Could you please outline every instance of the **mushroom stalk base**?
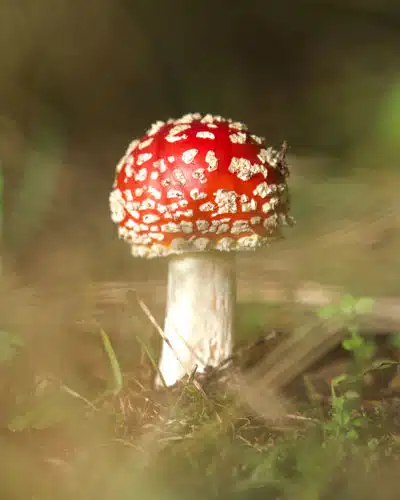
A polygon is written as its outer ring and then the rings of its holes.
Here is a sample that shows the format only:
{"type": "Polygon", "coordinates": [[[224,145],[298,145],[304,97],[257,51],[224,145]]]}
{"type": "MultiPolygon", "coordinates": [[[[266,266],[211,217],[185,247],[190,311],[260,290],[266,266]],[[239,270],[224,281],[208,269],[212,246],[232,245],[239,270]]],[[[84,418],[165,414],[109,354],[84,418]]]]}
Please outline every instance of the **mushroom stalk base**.
{"type": "MultiPolygon", "coordinates": [[[[205,372],[206,367],[216,367],[232,354],[233,343],[232,332],[236,287],[234,265],[234,256],[214,255],[200,256],[196,253],[172,258],[169,263],[167,297],[167,304],[164,333],[169,343],[163,342],[161,357],[159,363],[159,369],[167,386],[171,386],[188,374],[205,372]]],[[[162,386],[161,377],[157,375],[156,386],[162,386]]]]}

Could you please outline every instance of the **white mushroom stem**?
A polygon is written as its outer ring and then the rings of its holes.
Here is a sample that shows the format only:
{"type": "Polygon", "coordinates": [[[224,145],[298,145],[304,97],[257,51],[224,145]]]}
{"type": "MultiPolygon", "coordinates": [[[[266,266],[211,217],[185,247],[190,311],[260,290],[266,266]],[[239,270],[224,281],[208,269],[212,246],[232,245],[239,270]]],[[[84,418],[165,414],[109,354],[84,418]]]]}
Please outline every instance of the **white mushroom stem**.
{"type": "MultiPolygon", "coordinates": [[[[172,386],[186,375],[190,375],[195,369],[197,374],[204,372],[207,367],[216,367],[232,354],[234,308],[236,300],[235,262],[233,256],[224,254],[187,254],[182,256],[172,257],[169,263],[166,314],[164,332],[167,341],[163,342],[161,357],[159,363],[159,369],[167,386],[172,386]]],[[[162,386],[161,377],[157,375],[156,386],[162,386]]]]}

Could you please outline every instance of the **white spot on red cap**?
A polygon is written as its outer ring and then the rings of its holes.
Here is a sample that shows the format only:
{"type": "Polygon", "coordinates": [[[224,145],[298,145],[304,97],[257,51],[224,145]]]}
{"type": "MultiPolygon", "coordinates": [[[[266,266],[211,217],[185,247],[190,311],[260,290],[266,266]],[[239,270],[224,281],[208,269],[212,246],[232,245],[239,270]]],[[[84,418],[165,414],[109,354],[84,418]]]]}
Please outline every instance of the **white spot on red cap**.
{"type": "Polygon", "coordinates": [[[270,198],[270,203],[273,209],[277,208],[279,205],[281,200],[280,199],[278,196],[275,196],[270,198]]]}
{"type": "Polygon", "coordinates": [[[261,137],[253,134],[252,136],[251,134],[251,139],[258,144],[262,144],[264,142],[264,138],[261,137]]]}
{"type": "Polygon", "coordinates": [[[274,209],[279,203],[279,198],[275,197],[273,197],[269,200],[270,201],[263,204],[262,209],[263,212],[266,213],[274,209]]]}
{"type": "Polygon", "coordinates": [[[145,134],[151,136],[157,134],[160,130],[165,124],[163,121],[158,121],[154,123],[153,123],[147,133],[145,134]]]}
{"type": "Polygon", "coordinates": [[[192,209],[187,209],[189,210],[177,210],[174,215],[174,216],[179,217],[183,216],[184,217],[193,217],[194,213],[192,209]]]}
{"type": "Polygon", "coordinates": [[[206,114],[200,121],[202,123],[210,124],[214,124],[214,119],[215,121],[217,117],[214,117],[214,116],[210,114],[206,114]]]}
{"type": "Polygon", "coordinates": [[[166,163],[165,163],[164,159],[159,159],[161,160],[157,160],[153,163],[153,167],[158,170],[159,170],[160,173],[164,173],[167,169],[166,163]]]}
{"type": "Polygon", "coordinates": [[[192,177],[195,179],[199,180],[200,183],[204,184],[208,181],[207,180],[205,176],[205,170],[202,168],[198,168],[192,173],[192,177]]]}
{"type": "Polygon", "coordinates": [[[127,211],[132,212],[132,211],[140,209],[141,205],[141,202],[139,201],[133,201],[131,202],[127,201],[126,206],[127,211]]]}
{"type": "Polygon", "coordinates": [[[140,225],[134,221],[130,219],[126,222],[125,227],[133,230],[134,231],[140,231],[140,225]]]}
{"type": "Polygon", "coordinates": [[[251,229],[248,221],[246,220],[237,220],[233,222],[231,229],[231,233],[234,234],[238,234],[251,231],[251,229]]]}
{"type": "Polygon", "coordinates": [[[197,228],[200,232],[204,232],[207,231],[210,225],[210,223],[206,220],[197,220],[196,223],[197,228]]]}
{"type": "Polygon", "coordinates": [[[140,213],[136,210],[128,210],[131,216],[135,219],[139,220],[140,218],[140,213]]]}
{"type": "Polygon", "coordinates": [[[134,171],[133,167],[132,162],[131,163],[127,163],[125,169],[126,178],[126,182],[128,182],[129,178],[133,177],[134,171]]]}
{"type": "Polygon", "coordinates": [[[199,192],[201,191],[197,188],[194,188],[190,190],[190,195],[193,200],[199,200],[207,198],[207,194],[204,192],[199,192]]]}
{"type": "Polygon", "coordinates": [[[180,225],[174,222],[168,222],[167,224],[161,225],[161,231],[168,233],[175,233],[180,232],[180,225]]]}
{"type": "Polygon", "coordinates": [[[203,212],[212,211],[215,209],[214,204],[210,202],[207,202],[201,205],[200,204],[199,210],[203,212]]]}
{"type": "Polygon", "coordinates": [[[121,193],[120,189],[116,189],[111,192],[109,199],[109,202],[111,214],[111,218],[114,223],[119,224],[125,218],[124,200],[121,193]]]}
{"type": "Polygon", "coordinates": [[[187,139],[187,135],[181,133],[190,128],[190,124],[178,124],[170,129],[167,136],[166,137],[166,141],[173,143],[182,140],[187,139]]]}
{"type": "Polygon", "coordinates": [[[182,221],[181,224],[181,229],[183,233],[189,234],[193,233],[193,223],[189,221],[182,221]]]}
{"type": "Polygon", "coordinates": [[[243,158],[233,157],[228,168],[231,173],[235,173],[240,180],[245,181],[250,179],[257,174],[262,173],[262,166],[258,164],[252,164],[250,160],[243,158]]]}
{"type": "Polygon", "coordinates": [[[143,153],[139,155],[138,156],[136,162],[137,165],[140,166],[144,163],[148,161],[152,158],[152,154],[150,153],[143,153]]]}
{"type": "Polygon", "coordinates": [[[210,247],[211,240],[208,238],[203,237],[199,237],[194,240],[194,245],[196,250],[202,251],[206,250],[209,245],[210,247]]]}
{"type": "MultiPolygon", "coordinates": [[[[131,191],[129,190],[124,190],[124,194],[128,202],[131,201],[133,201],[133,195],[131,191]]],[[[137,190],[138,192],[138,190],[139,189],[135,190],[135,195],[137,190]]]]}
{"type": "Polygon", "coordinates": [[[247,139],[247,137],[246,133],[241,132],[237,132],[237,133],[232,134],[231,133],[229,137],[232,143],[237,144],[245,144],[247,139]]]}
{"type": "Polygon", "coordinates": [[[147,147],[152,143],[154,139],[150,137],[150,138],[147,139],[138,143],[138,149],[142,150],[143,149],[147,147]]]}
{"type": "Polygon", "coordinates": [[[183,192],[179,190],[175,189],[169,189],[167,192],[167,197],[168,199],[173,198],[183,198],[184,196],[183,192]]]}
{"type": "Polygon", "coordinates": [[[266,228],[271,228],[275,227],[278,221],[278,214],[273,214],[263,221],[263,226],[266,228]]]}
{"type": "Polygon", "coordinates": [[[154,200],[150,199],[145,199],[141,204],[139,209],[142,210],[142,211],[151,209],[151,210],[155,209],[156,204],[154,200]]]}
{"type": "Polygon", "coordinates": [[[219,234],[229,232],[230,227],[229,224],[225,223],[224,223],[220,225],[219,225],[217,229],[216,234],[219,234]]]}
{"type": "Polygon", "coordinates": [[[268,202],[267,202],[262,205],[262,210],[264,213],[268,213],[271,209],[272,208],[270,203],[268,202]]]}
{"type": "Polygon", "coordinates": [[[166,238],[165,237],[163,233],[159,233],[155,232],[154,233],[150,233],[149,236],[153,239],[158,241],[162,241],[166,238]]]}
{"type": "Polygon", "coordinates": [[[257,202],[253,199],[250,200],[250,201],[246,203],[242,203],[241,208],[243,212],[247,212],[256,211],[257,209],[257,202]]]}
{"type": "Polygon", "coordinates": [[[143,168],[139,170],[135,176],[135,180],[141,182],[145,181],[147,177],[147,168],[143,168]]]}
{"type": "Polygon", "coordinates": [[[154,197],[154,198],[158,200],[161,199],[161,192],[155,188],[151,186],[150,185],[147,189],[149,194],[154,197]]]}
{"type": "Polygon", "coordinates": [[[264,163],[266,162],[273,167],[276,167],[280,161],[281,157],[281,153],[275,150],[271,147],[270,147],[266,149],[261,149],[258,155],[259,159],[264,163]]]}
{"type": "Polygon", "coordinates": [[[180,184],[185,185],[186,183],[186,178],[183,172],[179,169],[175,169],[173,172],[173,174],[175,178],[180,184]]]}
{"type": "MultiPolygon", "coordinates": [[[[124,166],[125,166],[125,157],[123,157],[119,162],[116,167],[116,174],[119,174],[124,166]]],[[[116,179],[117,181],[116,177],[113,184],[113,188],[117,187],[116,186],[116,179]]]]}
{"type": "Polygon", "coordinates": [[[136,148],[140,141],[135,139],[136,140],[131,141],[125,153],[125,156],[128,156],[132,154],[132,153],[136,148]]]}
{"type": "Polygon", "coordinates": [[[257,247],[260,239],[258,235],[253,234],[253,235],[246,236],[239,238],[238,242],[237,244],[241,247],[251,249],[253,249],[257,247]]]}
{"type": "Polygon", "coordinates": [[[256,195],[261,196],[259,197],[264,198],[267,196],[271,193],[269,185],[265,182],[262,182],[254,189],[253,194],[256,195]]]}
{"type": "Polygon", "coordinates": [[[171,211],[176,211],[179,207],[178,203],[176,202],[173,203],[168,205],[167,204],[167,209],[171,211]]]}
{"type": "Polygon", "coordinates": [[[220,189],[215,193],[215,202],[218,207],[218,214],[231,213],[237,213],[237,200],[238,196],[235,191],[231,191],[220,189]]]}
{"type": "Polygon", "coordinates": [[[184,134],[180,136],[174,136],[176,135],[171,136],[167,136],[166,139],[168,142],[172,143],[180,141],[185,140],[187,139],[187,135],[184,134]]]}
{"type": "Polygon", "coordinates": [[[182,157],[182,159],[185,164],[189,164],[192,163],[198,152],[198,149],[193,148],[183,152],[182,157]]]}
{"type": "Polygon", "coordinates": [[[158,215],[154,214],[145,214],[143,217],[143,221],[148,224],[150,224],[156,222],[160,220],[160,218],[158,215]]]}
{"type": "Polygon", "coordinates": [[[196,136],[197,138],[214,140],[215,138],[215,134],[209,131],[200,131],[196,133],[196,136]]]}
{"type": "Polygon", "coordinates": [[[200,120],[201,116],[201,114],[199,113],[187,113],[180,118],[176,120],[175,119],[175,123],[189,123],[189,124],[196,120],[200,120]]]}
{"type": "Polygon", "coordinates": [[[233,122],[230,120],[229,128],[236,129],[242,131],[247,131],[247,126],[240,122],[233,122]]]}
{"type": "Polygon", "coordinates": [[[208,165],[207,170],[210,172],[217,170],[218,166],[218,160],[214,151],[210,150],[206,153],[205,160],[208,165]]]}
{"type": "Polygon", "coordinates": [[[226,238],[221,238],[216,244],[216,249],[222,251],[229,251],[235,248],[236,247],[236,243],[234,239],[233,238],[225,237],[226,238]]]}

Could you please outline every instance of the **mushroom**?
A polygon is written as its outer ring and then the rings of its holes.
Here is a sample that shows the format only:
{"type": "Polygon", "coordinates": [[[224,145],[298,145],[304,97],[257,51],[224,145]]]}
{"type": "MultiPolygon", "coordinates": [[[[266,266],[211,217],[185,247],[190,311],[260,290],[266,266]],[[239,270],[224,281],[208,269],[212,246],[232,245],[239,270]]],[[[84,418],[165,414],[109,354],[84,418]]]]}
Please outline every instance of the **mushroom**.
{"type": "MultiPolygon", "coordinates": [[[[235,252],[254,250],[282,237],[282,225],[292,225],[293,220],[289,214],[289,199],[286,178],[289,174],[285,159],[286,143],[279,152],[266,146],[263,139],[249,133],[245,125],[219,116],[187,114],[179,119],[155,123],[142,139],[133,141],[118,165],[110,200],[112,219],[118,226],[119,237],[129,243],[133,256],[146,258],[169,257],[168,279],[164,339],[159,365],[159,371],[167,386],[171,386],[188,374],[205,372],[208,367],[217,367],[233,353],[233,320],[235,304],[235,252]]],[[[161,385],[161,377],[156,375],[156,387],[161,385]]]]}

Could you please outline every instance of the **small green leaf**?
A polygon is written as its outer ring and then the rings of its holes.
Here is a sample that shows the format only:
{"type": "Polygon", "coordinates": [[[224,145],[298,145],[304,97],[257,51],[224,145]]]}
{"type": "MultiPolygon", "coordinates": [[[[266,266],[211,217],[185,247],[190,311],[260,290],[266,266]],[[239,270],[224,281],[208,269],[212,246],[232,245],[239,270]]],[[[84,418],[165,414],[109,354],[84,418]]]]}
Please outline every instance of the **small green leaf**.
{"type": "Polygon", "coordinates": [[[367,297],[362,297],[358,299],[357,299],[354,306],[355,312],[360,315],[368,313],[372,311],[375,303],[374,299],[367,297]]]}
{"type": "Polygon", "coordinates": [[[333,317],[337,315],[338,313],[338,309],[337,305],[333,304],[329,304],[326,306],[321,307],[317,312],[317,315],[322,319],[328,319],[333,317]]]}
{"type": "Polygon", "coordinates": [[[365,419],[359,418],[357,418],[352,420],[352,425],[359,428],[365,427],[365,419]]]}
{"type": "Polygon", "coordinates": [[[353,441],[357,440],[359,437],[359,435],[357,431],[358,430],[352,429],[346,433],[346,438],[353,441]]]}
{"type": "Polygon", "coordinates": [[[353,349],[353,344],[352,339],[345,339],[344,341],[343,339],[342,346],[343,348],[348,351],[352,351],[353,349]]]}
{"type": "Polygon", "coordinates": [[[342,412],[341,419],[342,417],[342,424],[346,426],[350,423],[351,418],[350,413],[346,411],[347,412],[342,412]]]}
{"type": "Polygon", "coordinates": [[[342,297],[340,305],[340,309],[342,313],[348,316],[350,316],[354,314],[355,310],[355,305],[356,301],[355,300],[351,295],[347,294],[342,297]]]}
{"type": "Polygon", "coordinates": [[[348,338],[343,340],[342,345],[345,350],[350,351],[356,351],[363,347],[365,342],[363,338],[360,336],[356,335],[352,335],[352,336],[348,338]]]}

